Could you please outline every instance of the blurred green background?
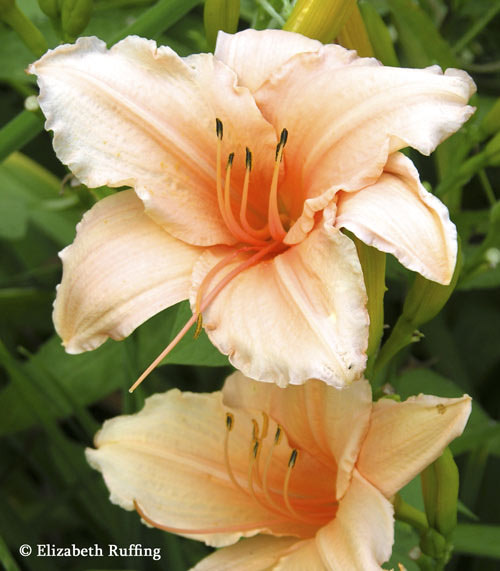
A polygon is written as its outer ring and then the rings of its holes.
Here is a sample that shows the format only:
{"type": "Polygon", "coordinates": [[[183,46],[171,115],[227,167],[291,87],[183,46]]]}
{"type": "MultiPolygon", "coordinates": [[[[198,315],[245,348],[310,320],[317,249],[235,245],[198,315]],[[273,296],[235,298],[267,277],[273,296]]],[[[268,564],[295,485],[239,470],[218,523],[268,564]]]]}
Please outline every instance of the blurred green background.
{"type": "MultiPolygon", "coordinates": [[[[57,15],[52,23],[35,0],[18,0],[17,7],[41,31],[41,40],[33,33],[26,43],[7,23],[11,2],[0,0],[0,133],[0,564],[9,570],[100,569],[187,569],[210,551],[203,545],[143,526],[138,516],[111,505],[100,475],[88,466],[82,453],[105,418],[141,409],[145,396],[174,387],[184,390],[211,391],[220,387],[230,368],[226,359],[213,348],[204,334],[196,342],[186,336],[171,355],[168,364],[158,368],[132,396],[127,389],[190,315],[185,303],[162,312],[121,343],[110,341],[90,355],[66,356],[51,324],[51,308],[61,271],[57,252],[72,241],[80,215],[111,189],[88,189],[73,179],[56,159],[51,147],[51,135],[43,131],[43,118],[30,97],[37,93],[34,78],[24,72],[45,40],[50,48],[71,37],[78,25],[57,15]],[[124,547],[133,544],[161,548],[161,561],[144,558],[62,558],[20,557],[21,544],[68,546],[73,543],[80,547],[113,544],[124,547]]],[[[476,81],[478,92],[473,101],[478,111],[463,129],[446,142],[429,159],[411,152],[422,178],[448,207],[461,236],[464,260],[457,287],[444,310],[421,330],[423,338],[396,356],[383,377],[404,397],[422,392],[449,397],[468,393],[474,397],[474,412],[465,434],[451,445],[461,472],[461,506],[453,559],[447,569],[485,571],[500,568],[500,427],[497,422],[500,406],[500,0],[366,0],[359,5],[376,54],[385,64],[421,67],[433,64],[466,69],[476,81]]],[[[183,55],[209,50],[203,23],[203,4],[192,0],[96,0],[85,4],[90,22],[78,35],[97,35],[111,44],[131,33],[153,38],[183,55]]],[[[289,0],[242,0],[238,28],[282,27],[293,7],[289,0]]],[[[385,323],[394,325],[413,275],[388,256],[385,323]]],[[[408,525],[398,523],[394,554],[388,569],[402,562],[411,571],[419,569],[409,556],[419,539],[408,525]]],[[[403,496],[417,507],[423,506],[418,480],[406,487],[403,496]]],[[[50,2],[40,0],[46,12],[50,2]]]]}

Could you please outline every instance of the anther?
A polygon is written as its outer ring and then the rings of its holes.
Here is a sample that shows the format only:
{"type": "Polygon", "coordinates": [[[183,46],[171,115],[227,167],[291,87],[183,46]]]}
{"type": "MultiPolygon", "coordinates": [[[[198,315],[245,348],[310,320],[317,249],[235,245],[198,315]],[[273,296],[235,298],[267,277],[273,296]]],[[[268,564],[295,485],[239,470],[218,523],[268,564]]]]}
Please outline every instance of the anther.
{"type": "Polygon", "coordinates": [[[233,427],[234,423],[234,415],[231,413],[226,413],[226,427],[228,431],[231,431],[233,427]]]}
{"type": "MultiPolygon", "coordinates": [[[[280,154],[280,152],[285,146],[287,142],[288,136],[288,132],[286,128],[284,128],[281,132],[279,142],[276,147],[275,160],[278,161],[278,158],[280,154]]],[[[281,156],[280,159],[281,161],[281,156]]]]}
{"type": "Polygon", "coordinates": [[[231,152],[228,157],[227,166],[227,168],[233,167],[232,166],[234,159],[234,152],[231,152]]]}
{"type": "Polygon", "coordinates": [[[274,443],[276,445],[278,445],[280,443],[282,436],[282,428],[279,424],[277,427],[277,429],[275,434],[274,443]]]}
{"type": "Polygon", "coordinates": [[[203,322],[202,314],[200,313],[199,313],[197,318],[196,327],[194,334],[194,338],[196,341],[200,335],[202,330],[203,322]]]}
{"type": "Polygon", "coordinates": [[[223,136],[223,126],[222,121],[218,118],[216,118],[216,133],[219,140],[222,140],[223,136]]]}
{"type": "Polygon", "coordinates": [[[290,457],[288,464],[289,469],[290,468],[293,468],[295,464],[298,454],[298,450],[296,449],[294,449],[291,454],[290,457]]]}
{"type": "Polygon", "coordinates": [[[252,419],[253,428],[252,429],[252,436],[254,441],[258,439],[259,431],[259,426],[256,420],[254,419],[252,419]]]}
{"type": "Polygon", "coordinates": [[[255,440],[252,451],[253,457],[255,459],[256,459],[259,451],[260,442],[259,440],[255,440]]]}
{"type": "Polygon", "coordinates": [[[252,168],[252,154],[248,147],[246,147],[246,156],[245,160],[246,168],[247,169],[250,171],[252,168]]]}

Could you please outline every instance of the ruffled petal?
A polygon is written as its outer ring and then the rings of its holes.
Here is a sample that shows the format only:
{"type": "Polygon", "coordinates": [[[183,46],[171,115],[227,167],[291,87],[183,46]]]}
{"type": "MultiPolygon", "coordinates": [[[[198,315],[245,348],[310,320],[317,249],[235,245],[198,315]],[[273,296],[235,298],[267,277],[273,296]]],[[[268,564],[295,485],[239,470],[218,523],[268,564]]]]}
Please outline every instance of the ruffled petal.
{"type": "Polygon", "coordinates": [[[225,404],[234,408],[253,408],[263,410],[278,423],[283,426],[291,445],[307,451],[310,455],[319,460],[328,468],[335,485],[335,499],[341,498],[348,488],[361,445],[368,429],[372,407],[371,389],[369,383],[363,379],[355,382],[346,389],[339,390],[316,380],[310,380],[300,386],[291,386],[284,390],[276,386],[253,381],[236,372],[227,379],[222,390],[225,404]]]}
{"type": "Polygon", "coordinates": [[[339,570],[356,569],[367,571],[381,570],[381,564],[390,558],[394,537],[394,531],[393,508],[390,502],[355,470],[350,487],[341,502],[335,519],[326,526],[320,529],[316,536],[316,544],[327,569],[339,570]]]}
{"type": "Polygon", "coordinates": [[[347,228],[366,243],[382,251],[393,254],[406,267],[421,274],[431,280],[447,285],[452,277],[456,261],[457,245],[457,235],[455,225],[450,221],[447,207],[420,184],[418,173],[411,161],[401,153],[396,153],[389,158],[383,173],[376,183],[359,191],[339,194],[337,215],[335,226],[347,228]]]}
{"type": "Polygon", "coordinates": [[[110,196],[100,201],[86,213],[77,228],[77,235],[74,242],[60,253],[63,264],[62,282],[58,287],[53,316],[55,326],[69,354],[95,349],[108,338],[121,339],[127,336],[139,325],[160,311],[188,297],[192,268],[203,250],[173,238],[145,214],[143,204],[129,189],[110,196]]]}
{"type": "MultiPolygon", "coordinates": [[[[284,386],[291,384],[301,384],[310,378],[316,378],[338,387],[344,387],[360,376],[365,367],[368,327],[368,318],[365,306],[366,296],[362,273],[354,245],[351,240],[324,222],[307,239],[271,260],[258,263],[234,277],[218,294],[203,313],[206,332],[216,347],[229,358],[235,367],[251,378],[284,386]]],[[[218,253],[206,252],[197,264],[193,273],[193,287],[190,298],[194,310],[197,291],[209,270],[227,255],[228,250],[218,253]]],[[[232,263],[219,273],[218,281],[236,266],[232,263]]],[[[217,286],[213,279],[206,292],[217,286]]]]}
{"type": "Polygon", "coordinates": [[[437,66],[425,69],[406,69],[381,66],[376,60],[357,58],[354,53],[337,46],[328,45],[316,52],[300,54],[284,63],[254,95],[263,114],[275,127],[278,133],[283,127],[288,130],[288,141],[285,156],[288,177],[296,195],[292,216],[295,220],[300,214],[297,210],[306,198],[315,197],[333,187],[349,190],[357,190],[377,180],[390,154],[406,146],[412,146],[427,155],[444,139],[459,128],[472,115],[473,109],[465,105],[475,89],[474,83],[464,71],[449,69],[443,74],[437,66]]]}
{"type": "Polygon", "coordinates": [[[419,395],[400,403],[387,399],[381,399],[374,404],[369,431],[363,444],[357,466],[361,474],[387,497],[392,496],[439,456],[447,445],[462,433],[471,410],[471,398],[466,395],[461,398],[448,399],[427,395],[419,395]]]}
{"type": "Polygon", "coordinates": [[[259,31],[248,29],[233,35],[222,32],[218,33],[216,48],[214,54],[216,58],[223,62],[236,72],[238,76],[239,84],[247,87],[252,91],[257,90],[267,78],[285,62],[298,53],[317,51],[322,47],[321,43],[296,33],[287,32],[280,30],[267,30],[259,31]]]}
{"type": "Polygon", "coordinates": [[[208,53],[182,59],[168,47],[157,47],[156,42],[132,36],[107,49],[105,43],[95,38],[81,38],[73,45],[64,45],[50,51],[29,69],[37,75],[40,87],[40,105],[47,118],[46,128],[54,131],[54,146],[58,156],[80,180],[89,186],[133,186],[152,217],[176,237],[196,245],[231,244],[236,241],[224,224],[218,208],[216,188],[216,117],[224,123],[223,161],[231,151],[236,153],[235,180],[242,177],[246,145],[251,147],[266,176],[272,171],[276,135],[273,128],[263,119],[249,91],[236,85],[237,78],[233,71],[208,53]]]}
{"type": "MultiPolygon", "coordinates": [[[[111,501],[128,510],[137,508],[142,517],[151,525],[216,546],[230,545],[242,537],[249,537],[264,532],[280,535],[313,536],[316,527],[265,508],[252,497],[247,481],[253,428],[252,414],[245,411],[234,411],[234,424],[229,436],[229,461],[235,478],[245,491],[237,488],[231,480],[224,458],[224,443],[226,435],[226,413],[231,410],[222,405],[221,393],[205,394],[182,393],[175,388],[167,393],[154,395],[147,400],[144,409],[136,415],[118,417],[106,422],[95,438],[96,450],[87,449],[88,462],[101,472],[110,491],[111,501]]],[[[283,442],[273,450],[273,465],[270,470],[269,485],[272,490],[280,478],[282,484],[291,449],[283,442]]],[[[269,445],[262,447],[263,459],[268,455],[269,445]]]]}

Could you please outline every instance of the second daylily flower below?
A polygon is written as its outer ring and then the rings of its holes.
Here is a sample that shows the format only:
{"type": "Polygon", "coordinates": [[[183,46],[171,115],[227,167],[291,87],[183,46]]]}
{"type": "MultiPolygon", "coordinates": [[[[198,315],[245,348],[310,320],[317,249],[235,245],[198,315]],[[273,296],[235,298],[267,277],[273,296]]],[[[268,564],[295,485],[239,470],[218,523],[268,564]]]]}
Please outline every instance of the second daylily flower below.
{"type": "Polygon", "coordinates": [[[392,496],[443,452],[443,448],[463,430],[471,409],[470,397],[450,399],[421,395],[400,403],[386,398],[372,404],[370,384],[364,379],[353,383],[350,387],[340,391],[314,379],[301,386],[284,389],[250,380],[237,372],[228,378],[221,392],[209,394],[180,393],[177,389],[150,397],[140,414],[118,417],[105,423],[95,441],[97,450],[87,450],[88,462],[102,472],[113,502],[128,510],[137,509],[147,523],[223,548],[200,563],[197,569],[218,571],[276,569],[373,571],[390,558],[394,529],[392,496]],[[241,536],[251,538],[236,543],[241,536]]]}
{"type": "Polygon", "coordinates": [[[83,217],[74,243],[60,254],[65,268],[54,308],[54,322],[68,352],[76,353],[96,348],[109,337],[121,339],[154,314],[182,300],[190,299],[194,322],[202,323],[215,346],[249,377],[285,386],[316,378],[341,388],[360,376],[365,367],[368,330],[365,286],[354,243],[340,229],[347,228],[368,244],[394,255],[407,267],[439,283],[449,283],[456,258],[456,231],[443,204],[421,186],[415,167],[399,150],[409,145],[426,154],[463,124],[473,111],[466,104],[475,87],[467,75],[457,70],[387,68],[336,45],[328,45],[288,32],[247,30],[232,36],[220,33],[215,54],[202,54],[181,58],[168,48],[137,37],[129,37],[108,50],[103,42],[91,37],[54,49],[29,68],[39,76],[40,100],[59,158],[89,187],[104,185],[133,187],[100,201],[83,217]]]}

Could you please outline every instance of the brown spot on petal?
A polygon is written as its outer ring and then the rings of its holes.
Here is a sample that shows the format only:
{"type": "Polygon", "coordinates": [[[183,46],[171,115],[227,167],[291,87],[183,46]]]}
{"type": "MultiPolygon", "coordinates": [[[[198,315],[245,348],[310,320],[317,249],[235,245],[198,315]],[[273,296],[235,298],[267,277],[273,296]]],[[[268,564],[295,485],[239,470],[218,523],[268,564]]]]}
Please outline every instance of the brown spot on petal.
{"type": "Polygon", "coordinates": [[[436,405],[437,410],[439,414],[444,414],[446,412],[446,408],[445,405],[441,404],[437,404],[439,405],[436,405]]]}

